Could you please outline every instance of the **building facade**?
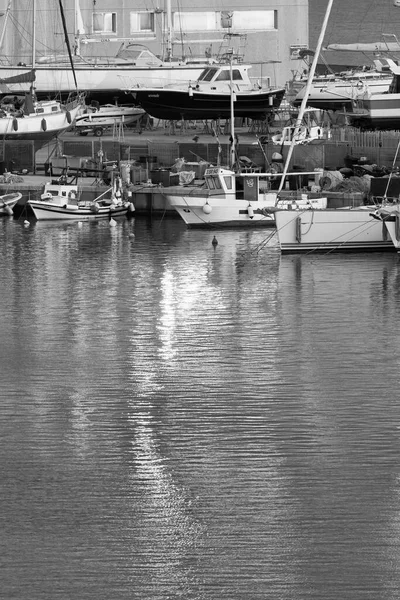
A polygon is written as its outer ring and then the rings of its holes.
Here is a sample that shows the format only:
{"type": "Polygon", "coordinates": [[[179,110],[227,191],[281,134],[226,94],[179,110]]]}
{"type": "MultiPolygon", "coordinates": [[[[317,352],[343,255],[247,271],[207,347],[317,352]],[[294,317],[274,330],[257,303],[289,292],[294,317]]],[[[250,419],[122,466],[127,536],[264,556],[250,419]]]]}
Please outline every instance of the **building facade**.
{"type": "MultiPolygon", "coordinates": [[[[71,46],[79,49],[81,54],[89,56],[114,56],[124,40],[145,45],[157,55],[164,58],[194,60],[217,55],[231,50],[253,65],[252,77],[268,79],[272,85],[283,86],[292,76],[292,72],[298,68],[297,50],[308,46],[308,0],[252,0],[247,6],[238,0],[231,0],[228,9],[224,3],[207,0],[201,7],[193,0],[164,0],[149,2],[145,0],[114,0],[114,4],[106,0],[64,0],[64,14],[71,46]]],[[[13,2],[9,3],[9,13],[3,8],[2,62],[30,64],[31,60],[31,51],[28,32],[32,30],[32,9],[28,0],[23,8],[13,9],[13,2]]],[[[66,52],[58,3],[53,0],[36,0],[36,58],[66,52]]]]}

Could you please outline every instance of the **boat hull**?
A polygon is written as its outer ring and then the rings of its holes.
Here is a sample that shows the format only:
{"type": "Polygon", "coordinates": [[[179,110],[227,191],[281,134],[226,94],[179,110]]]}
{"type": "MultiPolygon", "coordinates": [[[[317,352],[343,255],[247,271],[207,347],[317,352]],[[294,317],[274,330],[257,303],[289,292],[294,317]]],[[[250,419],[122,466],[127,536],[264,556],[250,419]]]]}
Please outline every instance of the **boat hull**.
{"type": "Polygon", "coordinates": [[[14,208],[18,201],[22,198],[22,194],[18,192],[14,192],[0,196],[0,216],[12,216],[14,208]]]}
{"type": "MultiPolygon", "coordinates": [[[[149,90],[133,90],[132,92],[136,100],[148,114],[156,118],[168,120],[215,120],[221,118],[231,118],[231,102],[230,93],[205,93],[193,91],[190,95],[188,90],[161,89],[149,90]]],[[[260,91],[256,90],[237,94],[234,104],[234,111],[235,117],[248,118],[259,120],[265,120],[281,103],[285,92],[284,88],[267,91],[260,91]]]]}
{"type": "Polygon", "coordinates": [[[91,206],[81,207],[70,205],[63,206],[49,202],[29,200],[27,204],[30,206],[37,220],[50,220],[54,221],[59,220],[79,220],[77,221],[117,218],[118,217],[127,216],[130,204],[126,203],[120,206],[100,206],[96,213],[91,206]]]}
{"type": "MultiPolygon", "coordinates": [[[[323,110],[345,110],[352,112],[354,100],[358,98],[360,93],[365,93],[366,88],[370,94],[382,94],[388,91],[391,81],[391,77],[386,77],[381,79],[379,78],[365,82],[359,79],[348,82],[341,80],[334,82],[320,83],[316,83],[312,85],[307,102],[307,106],[323,110]]],[[[304,86],[297,94],[293,104],[299,107],[303,99],[306,88],[304,86]]]]}
{"type": "Polygon", "coordinates": [[[281,253],[329,252],[394,251],[394,245],[387,234],[386,227],[382,222],[373,218],[370,213],[375,207],[364,207],[353,209],[336,209],[297,211],[288,211],[282,210],[275,213],[277,232],[281,253]]]}
{"type": "Polygon", "coordinates": [[[217,195],[213,196],[177,194],[169,193],[166,190],[165,196],[171,208],[175,209],[188,227],[193,228],[248,227],[275,227],[275,221],[273,215],[264,213],[263,209],[269,208],[274,205],[276,196],[267,196],[264,201],[252,201],[235,199],[234,195],[226,197],[217,195]]]}
{"type": "Polygon", "coordinates": [[[392,93],[388,94],[376,94],[367,98],[358,100],[357,106],[349,117],[352,124],[359,127],[375,129],[399,129],[400,125],[400,93],[392,93]]]}
{"type": "MultiPolygon", "coordinates": [[[[96,99],[100,104],[115,103],[116,98],[120,104],[127,100],[126,90],[133,87],[143,86],[148,87],[162,86],[196,80],[204,69],[204,65],[178,65],[158,67],[135,67],[131,65],[110,65],[106,67],[95,65],[76,65],[75,70],[77,81],[77,89],[87,92],[87,99],[96,99]]],[[[70,68],[56,65],[36,65],[35,70],[36,77],[35,89],[38,99],[45,99],[52,95],[65,98],[76,89],[73,73],[70,68]]],[[[10,67],[0,67],[0,79],[6,78],[26,73],[26,68],[10,67]]],[[[12,93],[29,92],[30,83],[8,83],[4,91],[12,93]]]]}
{"type": "Polygon", "coordinates": [[[45,143],[65,131],[73,125],[77,116],[82,109],[82,104],[78,101],[72,105],[64,108],[58,108],[51,113],[51,108],[47,111],[33,113],[23,116],[18,116],[11,114],[6,114],[0,117],[0,138],[7,140],[32,140],[45,143]]]}

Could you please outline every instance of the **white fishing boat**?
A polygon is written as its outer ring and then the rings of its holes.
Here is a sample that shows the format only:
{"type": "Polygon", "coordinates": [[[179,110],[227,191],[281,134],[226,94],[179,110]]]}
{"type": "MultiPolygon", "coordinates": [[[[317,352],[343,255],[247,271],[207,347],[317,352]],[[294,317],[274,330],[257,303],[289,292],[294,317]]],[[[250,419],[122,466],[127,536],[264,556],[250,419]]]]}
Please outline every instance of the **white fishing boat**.
{"type": "Polygon", "coordinates": [[[123,199],[121,181],[117,178],[113,181],[113,185],[93,200],[88,200],[84,199],[84,193],[78,185],[59,182],[52,182],[46,183],[43,192],[38,200],[32,199],[28,200],[27,204],[32,210],[34,215],[37,220],[77,220],[81,221],[99,219],[109,219],[128,215],[134,212],[134,205],[130,202],[123,199]]]}
{"type": "Polygon", "coordinates": [[[12,192],[4,195],[0,195],[0,216],[13,216],[13,210],[18,201],[22,198],[22,194],[18,192],[12,192]]]}
{"type": "MultiPolygon", "coordinates": [[[[277,178],[276,173],[236,173],[231,169],[220,167],[212,167],[205,171],[205,182],[202,187],[191,186],[187,187],[179,186],[165,188],[164,194],[170,206],[176,210],[188,227],[195,228],[234,227],[275,227],[274,210],[277,200],[277,192],[271,189],[271,181],[277,178]]],[[[288,192],[280,203],[280,207],[286,210],[296,206],[300,207],[319,208],[326,206],[326,197],[310,199],[307,194],[293,193],[288,192]]],[[[298,177],[298,173],[287,174],[298,177]]]]}

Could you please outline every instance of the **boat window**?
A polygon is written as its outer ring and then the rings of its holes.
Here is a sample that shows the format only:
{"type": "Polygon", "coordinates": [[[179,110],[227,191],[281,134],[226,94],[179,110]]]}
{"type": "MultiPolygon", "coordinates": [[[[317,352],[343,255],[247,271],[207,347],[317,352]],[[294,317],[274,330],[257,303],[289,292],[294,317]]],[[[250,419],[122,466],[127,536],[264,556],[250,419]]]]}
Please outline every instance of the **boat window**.
{"type": "Polygon", "coordinates": [[[224,181],[227,189],[229,189],[229,190],[233,188],[232,183],[232,177],[230,176],[224,176],[224,181]]]}
{"type": "Polygon", "coordinates": [[[222,70],[218,75],[216,78],[216,81],[230,80],[230,74],[229,70],[222,70]]]}
{"type": "MultiPolygon", "coordinates": [[[[228,80],[228,82],[231,78],[231,75],[229,70],[224,70],[220,72],[216,78],[216,81],[228,80]]],[[[232,80],[241,80],[243,79],[240,71],[236,69],[235,68],[232,72],[232,80]]]]}
{"type": "Polygon", "coordinates": [[[213,68],[209,68],[204,70],[199,77],[198,81],[211,81],[217,72],[217,69],[213,68]]]}
{"type": "Polygon", "coordinates": [[[52,112],[57,112],[58,110],[58,106],[52,106],[52,112]]]}
{"type": "Polygon", "coordinates": [[[212,177],[208,177],[207,180],[207,185],[210,190],[216,189],[215,188],[215,186],[214,181],[212,177]]]}
{"type": "Polygon", "coordinates": [[[36,113],[39,114],[44,113],[44,108],[41,107],[36,109],[36,113]]]}
{"type": "Polygon", "coordinates": [[[213,177],[214,183],[216,189],[222,189],[222,186],[220,181],[218,177],[213,177]]]}
{"type": "Polygon", "coordinates": [[[236,69],[234,69],[232,73],[232,79],[235,80],[243,80],[242,75],[240,71],[236,69]]]}

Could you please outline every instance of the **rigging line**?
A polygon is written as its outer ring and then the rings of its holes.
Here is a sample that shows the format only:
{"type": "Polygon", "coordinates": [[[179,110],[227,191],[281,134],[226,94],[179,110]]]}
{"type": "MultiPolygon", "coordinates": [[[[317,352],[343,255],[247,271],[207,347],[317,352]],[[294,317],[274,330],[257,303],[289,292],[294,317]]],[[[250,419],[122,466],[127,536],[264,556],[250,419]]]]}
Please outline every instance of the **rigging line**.
{"type": "Polygon", "coordinates": [[[75,84],[76,89],[78,89],[77,81],[75,71],[73,64],[72,52],[68,35],[64,11],[62,3],[62,0],[59,0],[59,4],[64,33],[66,45],[67,45],[68,53],[70,60],[71,65],[75,84]]]}
{"type": "Polygon", "coordinates": [[[398,143],[395,154],[392,164],[392,168],[388,178],[388,181],[385,190],[384,195],[384,199],[386,199],[391,180],[393,173],[393,169],[394,169],[398,154],[400,147],[400,138],[398,143]]]}

